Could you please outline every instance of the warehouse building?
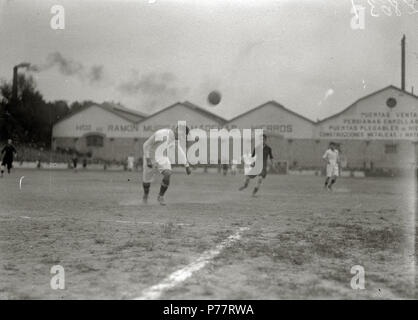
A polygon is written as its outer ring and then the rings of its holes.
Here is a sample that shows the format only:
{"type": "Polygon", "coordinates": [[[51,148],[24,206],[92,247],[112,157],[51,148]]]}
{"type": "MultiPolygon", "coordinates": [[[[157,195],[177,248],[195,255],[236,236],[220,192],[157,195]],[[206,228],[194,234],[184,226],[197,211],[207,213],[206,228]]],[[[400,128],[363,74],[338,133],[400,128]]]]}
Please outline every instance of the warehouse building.
{"type": "Polygon", "coordinates": [[[185,121],[190,128],[198,128],[206,130],[213,128],[221,128],[226,124],[226,120],[189,102],[178,102],[159,111],[147,117],[141,113],[123,108],[107,105],[92,105],[62,119],[54,125],[53,130],[52,146],[54,150],[65,149],[75,150],[83,154],[90,153],[92,158],[103,160],[114,160],[119,161],[124,160],[131,154],[137,158],[142,157],[142,144],[155,131],[162,128],[174,128],[179,120],[185,121]]]}
{"type": "Polygon", "coordinates": [[[88,106],[59,120],[53,127],[52,140],[52,146],[53,150],[75,150],[82,154],[90,153],[93,159],[107,160],[120,159],[124,158],[132,152],[138,154],[139,150],[138,136],[139,128],[138,123],[147,118],[146,115],[135,111],[108,104],[97,105],[88,106]]]}
{"type": "Polygon", "coordinates": [[[400,168],[413,166],[418,156],[418,97],[394,86],[388,86],[359,99],[342,111],[325,119],[315,122],[286,108],[276,101],[269,101],[249,111],[228,120],[188,102],[178,102],[148,116],[133,110],[107,104],[93,105],[70,115],[56,123],[53,128],[53,149],[74,149],[82,153],[90,152],[92,159],[113,160],[123,160],[132,153],[136,158],[142,158],[142,144],[152,133],[161,128],[174,127],[179,120],[185,120],[188,126],[205,130],[226,128],[251,129],[262,128],[269,137],[269,143],[273,148],[275,159],[291,169],[316,169],[322,167],[321,156],[331,140],[337,142],[342,153],[342,166],[351,169],[400,168]]]}
{"type": "MultiPolygon", "coordinates": [[[[401,168],[410,167],[417,163],[418,153],[417,143],[418,139],[418,97],[393,86],[389,86],[359,99],[339,113],[322,120],[317,124],[315,136],[322,142],[333,140],[340,144],[347,167],[368,169],[381,168],[401,168]]],[[[324,143],[320,143],[321,147],[325,147],[324,143]]]]}
{"type": "Polygon", "coordinates": [[[316,166],[319,154],[315,153],[315,123],[312,121],[286,108],[280,104],[274,101],[270,101],[232,119],[228,123],[229,127],[244,129],[244,128],[261,129],[269,136],[269,144],[273,150],[273,157],[291,168],[296,167],[310,168],[316,166]]]}

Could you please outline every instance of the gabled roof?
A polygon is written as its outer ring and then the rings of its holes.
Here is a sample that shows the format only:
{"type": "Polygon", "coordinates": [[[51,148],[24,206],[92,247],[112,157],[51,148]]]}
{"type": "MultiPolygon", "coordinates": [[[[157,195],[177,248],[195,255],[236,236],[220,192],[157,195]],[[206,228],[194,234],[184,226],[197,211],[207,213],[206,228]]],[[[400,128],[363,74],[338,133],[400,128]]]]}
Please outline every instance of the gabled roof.
{"type": "Polygon", "coordinates": [[[144,120],[147,116],[147,115],[137,111],[131,110],[119,105],[115,105],[110,103],[104,103],[100,104],[91,104],[83,107],[74,112],[71,112],[65,116],[54,123],[55,125],[81,112],[86,110],[91,107],[95,106],[114,114],[119,117],[131,122],[136,122],[144,120]]]}
{"type": "Polygon", "coordinates": [[[187,108],[202,114],[213,119],[221,124],[226,124],[227,120],[221,117],[202,108],[188,101],[183,101],[185,102],[177,102],[152,114],[145,119],[146,120],[150,119],[161,113],[166,111],[179,105],[185,106],[187,108]]]}
{"type": "Polygon", "coordinates": [[[416,99],[418,99],[418,97],[413,94],[403,90],[393,85],[388,85],[390,86],[385,87],[360,98],[346,108],[339,112],[335,114],[325,118],[317,122],[319,124],[327,120],[331,119],[340,115],[356,105],[358,103],[372,96],[380,93],[384,91],[390,89],[388,88],[394,89],[402,93],[412,97],[416,99]]]}
{"type": "Polygon", "coordinates": [[[117,114],[122,117],[124,117],[131,121],[137,122],[142,120],[146,118],[148,116],[147,115],[138,111],[129,109],[117,104],[107,103],[102,103],[100,106],[107,109],[108,111],[113,112],[117,114]]]}
{"type": "Polygon", "coordinates": [[[272,100],[265,103],[239,115],[229,120],[228,122],[231,122],[239,118],[256,111],[268,105],[272,105],[289,113],[293,115],[311,123],[315,124],[315,122],[291,110],[286,108],[282,105],[273,100],[272,100]]]}

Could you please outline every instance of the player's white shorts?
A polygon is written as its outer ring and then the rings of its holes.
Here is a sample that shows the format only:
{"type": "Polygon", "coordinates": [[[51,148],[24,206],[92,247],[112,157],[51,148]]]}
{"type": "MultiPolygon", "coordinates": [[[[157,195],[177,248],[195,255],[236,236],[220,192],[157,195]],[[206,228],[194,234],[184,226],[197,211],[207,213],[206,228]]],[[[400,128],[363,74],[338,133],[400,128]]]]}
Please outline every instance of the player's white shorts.
{"type": "Polygon", "coordinates": [[[168,157],[164,157],[154,160],[156,161],[152,160],[153,167],[152,168],[148,168],[145,157],[143,160],[143,182],[146,183],[150,183],[153,181],[155,174],[160,173],[161,173],[165,170],[171,170],[171,163],[168,157]]]}
{"type": "Polygon", "coordinates": [[[326,171],[327,178],[328,177],[339,176],[339,171],[338,164],[327,164],[326,171]]]}

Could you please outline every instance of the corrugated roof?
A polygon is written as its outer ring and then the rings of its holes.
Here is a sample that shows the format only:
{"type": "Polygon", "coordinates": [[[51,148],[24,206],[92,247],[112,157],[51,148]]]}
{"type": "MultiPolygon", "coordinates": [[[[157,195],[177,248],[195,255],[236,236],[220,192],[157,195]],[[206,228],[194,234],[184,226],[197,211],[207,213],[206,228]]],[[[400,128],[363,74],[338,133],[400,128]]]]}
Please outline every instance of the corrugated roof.
{"type": "Polygon", "coordinates": [[[284,107],[284,106],[273,100],[271,101],[269,101],[248,111],[236,116],[228,121],[229,122],[233,121],[237,119],[264,107],[268,105],[272,105],[289,113],[293,115],[311,123],[315,123],[315,122],[291,110],[284,107]]]}
{"type": "Polygon", "coordinates": [[[138,122],[144,120],[147,116],[146,114],[126,108],[122,106],[109,103],[104,103],[100,104],[91,104],[79,109],[75,112],[71,112],[65,116],[54,123],[54,125],[71,117],[83,111],[84,111],[93,106],[99,107],[120,117],[131,122],[138,122]]]}
{"type": "Polygon", "coordinates": [[[132,110],[124,107],[120,105],[108,103],[102,103],[100,106],[107,109],[107,110],[115,113],[124,118],[134,122],[138,122],[144,120],[147,116],[147,115],[138,111],[132,110]]]}
{"type": "Polygon", "coordinates": [[[226,124],[227,120],[221,117],[202,108],[188,101],[184,101],[186,102],[177,102],[152,114],[144,120],[147,120],[178,105],[182,105],[192,110],[200,113],[204,115],[213,119],[221,124],[226,124]]]}

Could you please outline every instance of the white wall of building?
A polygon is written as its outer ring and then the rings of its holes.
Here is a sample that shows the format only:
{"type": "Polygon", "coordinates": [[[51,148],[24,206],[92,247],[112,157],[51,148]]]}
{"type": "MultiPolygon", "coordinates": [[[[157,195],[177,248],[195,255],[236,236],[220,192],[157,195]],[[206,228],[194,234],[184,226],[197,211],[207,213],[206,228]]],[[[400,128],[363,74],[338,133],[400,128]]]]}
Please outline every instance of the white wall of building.
{"type": "Polygon", "coordinates": [[[318,139],[325,139],[336,140],[340,139],[361,140],[418,140],[418,99],[393,87],[389,87],[379,92],[366,97],[359,100],[341,113],[324,120],[317,125],[317,130],[316,135],[318,139]],[[397,103],[395,107],[391,108],[387,106],[387,100],[391,98],[395,99],[397,103]]]}
{"type": "Polygon", "coordinates": [[[53,138],[65,138],[63,137],[79,138],[90,133],[100,133],[109,138],[119,138],[124,137],[135,138],[139,138],[139,128],[136,124],[106,110],[98,106],[93,105],[86,109],[76,113],[70,117],[59,122],[53,127],[53,138]]]}

